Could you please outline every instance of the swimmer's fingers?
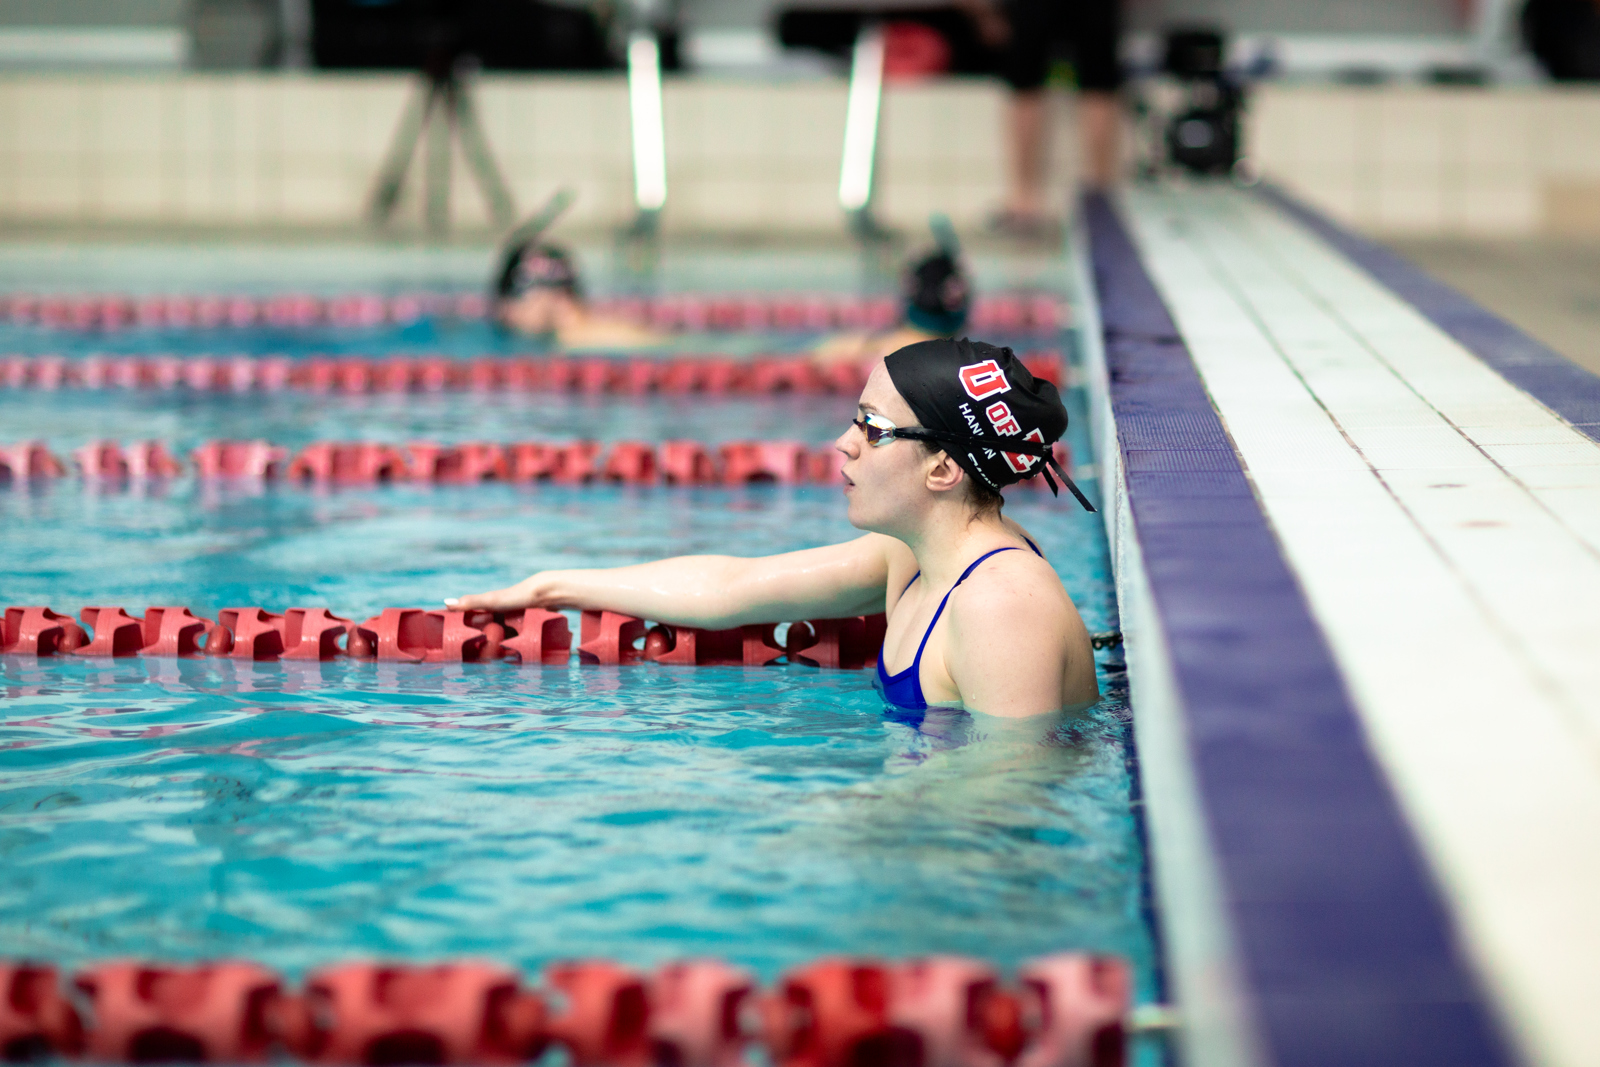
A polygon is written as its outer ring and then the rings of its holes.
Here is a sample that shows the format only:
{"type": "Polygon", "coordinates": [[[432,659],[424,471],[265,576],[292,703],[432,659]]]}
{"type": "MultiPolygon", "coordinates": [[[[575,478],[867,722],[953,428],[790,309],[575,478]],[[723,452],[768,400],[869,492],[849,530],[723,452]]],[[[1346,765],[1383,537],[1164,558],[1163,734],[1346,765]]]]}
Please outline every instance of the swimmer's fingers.
{"type": "Polygon", "coordinates": [[[445,599],[444,604],[450,610],[473,610],[480,609],[500,611],[520,609],[539,606],[532,577],[512,586],[497,590],[445,599]]]}

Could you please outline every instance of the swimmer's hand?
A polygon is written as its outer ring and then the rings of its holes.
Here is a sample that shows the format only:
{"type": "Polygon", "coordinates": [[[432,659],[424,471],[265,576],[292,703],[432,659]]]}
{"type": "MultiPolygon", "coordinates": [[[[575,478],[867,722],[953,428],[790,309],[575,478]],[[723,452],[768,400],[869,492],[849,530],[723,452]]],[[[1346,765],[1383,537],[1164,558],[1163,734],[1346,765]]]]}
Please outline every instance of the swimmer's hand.
{"type": "Polygon", "coordinates": [[[558,592],[556,579],[561,572],[539,572],[513,585],[501,589],[454,598],[445,598],[444,603],[449,610],[472,610],[513,611],[528,608],[542,608],[553,610],[581,605],[565,602],[558,592]]]}

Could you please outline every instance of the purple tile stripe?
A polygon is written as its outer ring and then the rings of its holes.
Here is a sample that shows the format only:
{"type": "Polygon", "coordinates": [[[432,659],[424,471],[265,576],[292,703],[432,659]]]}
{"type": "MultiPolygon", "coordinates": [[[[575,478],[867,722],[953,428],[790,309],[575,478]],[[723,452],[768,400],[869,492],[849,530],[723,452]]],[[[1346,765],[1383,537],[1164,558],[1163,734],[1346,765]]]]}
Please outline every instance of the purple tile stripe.
{"type": "Polygon", "coordinates": [[[1094,194],[1084,202],[1115,417],[1132,513],[1157,613],[1165,630],[1189,739],[1190,753],[1247,987],[1268,1059],[1280,1067],[1462,1067],[1511,1063],[1480,990],[1457,945],[1452,923],[1385,778],[1375,763],[1339,671],[1206,393],[1185,345],[1110,202],[1094,194]]]}
{"type": "Polygon", "coordinates": [[[1564,357],[1380,245],[1344,229],[1277,188],[1265,185],[1259,188],[1260,195],[1284,210],[1409,304],[1516,387],[1528,393],[1593,440],[1600,441],[1600,377],[1564,357]]]}

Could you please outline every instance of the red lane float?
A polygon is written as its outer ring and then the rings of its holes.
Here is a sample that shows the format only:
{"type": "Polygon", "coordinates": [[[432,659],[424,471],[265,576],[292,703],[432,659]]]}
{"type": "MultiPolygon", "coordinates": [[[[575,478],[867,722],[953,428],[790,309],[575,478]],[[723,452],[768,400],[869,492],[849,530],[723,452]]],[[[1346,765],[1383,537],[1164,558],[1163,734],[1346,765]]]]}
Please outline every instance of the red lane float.
{"type": "MultiPolygon", "coordinates": [[[[493,662],[503,658],[526,665],[566,663],[574,643],[564,614],[540,609],[505,612],[390,608],[358,624],[320,608],[291,608],[279,615],[256,606],[223,608],[214,620],[198,617],[182,606],[149,607],[141,618],[120,607],[85,607],[79,614],[88,630],[43,605],[5,608],[0,653],[46,657],[63,654],[103,657],[142,656],[168,658],[204,656],[260,661],[284,659],[325,661],[343,656],[389,662],[493,662]]],[[[592,665],[628,665],[650,662],[682,666],[764,666],[781,660],[832,669],[858,669],[875,662],[885,629],[883,615],[793,622],[780,641],[777,623],[751,624],[723,631],[657,624],[614,612],[584,611],[577,650],[580,662],[592,665]]]]}
{"type": "Polygon", "coordinates": [[[101,440],[79,448],[73,454],[80,473],[86,478],[105,479],[132,479],[137,480],[174,477],[182,472],[181,465],[167,451],[164,443],[157,441],[139,442],[124,449],[117,441],[101,440]]]}
{"type": "Polygon", "coordinates": [[[565,1002],[565,1010],[548,1020],[548,1038],[566,1048],[574,1067],[648,1067],[655,1062],[649,1033],[650,1003],[643,975],[604,960],[558,964],[546,972],[547,981],[565,1002]]]}
{"type": "Polygon", "coordinates": [[[169,1062],[253,1063],[266,1061],[278,1041],[268,1021],[282,995],[281,981],[274,973],[251,963],[223,962],[188,968],[151,966],[135,962],[114,962],[93,967],[77,975],[72,983],[89,1004],[92,1022],[85,1034],[84,1053],[93,1060],[130,1063],[169,1062]]]}
{"type": "Polygon", "coordinates": [[[190,453],[197,477],[203,480],[241,479],[273,479],[283,476],[289,457],[288,449],[263,441],[236,441],[219,440],[207,442],[190,453]]]}
{"type": "Polygon", "coordinates": [[[613,446],[603,466],[601,474],[603,481],[632,485],[641,484],[652,484],[657,481],[659,468],[656,452],[650,445],[639,442],[621,442],[613,446]]]}
{"type": "Polygon", "coordinates": [[[715,960],[696,960],[664,965],[651,976],[648,987],[649,1013],[647,1026],[655,1063],[677,1067],[742,1067],[750,1037],[743,1026],[743,1010],[756,996],[756,984],[750,973],[715,960]]]}
{"type": "Polygon", "coordinates": [[[1125,1060],[1126,1037],[1122,1023],[1131,1002],[1132,974],[1129,965],[1121,959],[1060,953],[1030,962],[1019,973],[1024,1013],[1029,1020],[1030,1039],[1017,1062],[1017,1067],[1121,1067],[1125,1060]]]}
{"type": "Polygon", "coordinates": [[[689,441],[667,441],[660,447],[659,464],[663,479],[670,485],[691,485],[711,483],[717,480],[717,470],[714,462],[704,445],[689,441]]]}
{"type": "MultiPolygon", "coordinates": [[[[146,297],[135,300],[124,296],[35,296],[23,293],[0,298],[0,321],[65,329],[118,329],[134,325],[150,328],[187,329],[242,328],[260,324],[301,328],[327,323],[343,327],[373,327],[389,322],[405,324],[425,316],[474,319],[486,317],[490,302],[480,294],[415,293],[391,297],[361,293],[325,299],[297,293],[261,298],[239,295],[146,297]]],[[[824,295],[682,294],[655,298],[626,297],[595,302],[599,313],[661,328],[700,331],[880,329],[893,325],[901,312],[895,299],[824,295]]],[[[1049,294],[999,294],[976,298],[971,315],[971,328],[1038,331],[1058,329],[1065,320],[1064,306],[1049,294]]]]}
{"type": "Polygon", "coordinates": [[[0,654],[23,654],[44,657],[72,652],[88,643],[88,637],[84,629],[68,616],[59,614],[46,607],[7,607],[4,614],[3,631],[0,635],[0,654]]]}
{"type": "Polygon", "coordinates": [[[149,607],[141,621],[142,646],[139,651],[141,655],[167,658],[196,656],[201,652],[200,642],[215,624],[210,621],[192,615],[187,607],[149,607]]]}
{"type": "Polygon", "coordinates": [[[45,448],[42,442],[30,441],[7,445],[0,445],[0,474],[11,481],[62,476],[65,472],[65,466],[45,448]]]}
{"type": "Polygon", "coordinates": [[[75,650],[76,655],[92,657],[121,657],[139,654],[144,644],[144,630],[142,620],[129,617],[121,607],[86,607],[80,610],[80,619],[93,630],[93,639],[87,644],[75,650]]]}
{"type": "Polygon", "coordinates": [[[884,964],[862,961],[827,959],[785,974],[776,990],[761,999],[762,1034],[776,1067],[856,1067],[863,1064],[919,1065],[921,1048],[916,1033],[896,1025],[890,1017],[891,970],[884,964]]]}
{"type": "Polygon", "coordinates": [[[791,661],[822,668],[855,670],[874,664],[881,649],[886,627],[886,617],[883,613],[865,616],[800,622],[790,626],[786,648],[791,661]]]}
{"type": "Polygon", "coordinates": [[[506,615],[506,624],[513,632],[513,636],[503,639],[502,648],[505,653],[515,654],[523,665],[566,663],[570,659],[571,635],[566,617],[560,613],[542,609],[530,608],[524,610],[520,616],[506,615]]]}
{"type": "MultiPolygon", "coordinates": [[[[403,480],[445,484],[470,484],[493,480],[520,483],[667,485],[836,484],[841,481],[844,457],[835,446],[808,446],[792,441],[738,441],[721,445],[714,454],[698,442],[668,441],[658,447],[635,441],[615,443],[607,452],[594,440],[559,444],[538,442],[442,444],[416,441],[400,447],[376,442],[315,442],[294,455],[268,442],[218,440],[203,444],[189,455],[199,480],[287,480],[324,486],[370,485],[403,480]]],[[[136,481],[179,476],[184,469],[160,441],[148,441],[125,447],[114,441],[97,441],[74,451],[75,466],[87,480],[98,481],[136,481]]],[[[0,477],[21,478],[57,477],[65,473],[64,465],[38,441],[0,447],[0,477]]],[[[1070,471],[1073,458],[1069,446],[1059,441],[1053,448],[1058,465],[1070,471]]],[[[1019,483],[1026,491],[1046,488],[1042,477],[1019,483]]]]}
{"type": "Polygon", "coordinates": [[[412,442],[403,448],[406,461],[406,476],[412,480],[456,484],[509,479],[510,466],[504,449],[499,444],[470,442],[452,446],[441,445],[431,442],[412,442]]]}
{"type": "Polygon", "coordinates": [[[803,445],[796,442],[761,442],[748,441],[728,443],[720,448],[724,483],[731,485],[771,482],[781,484],[795,484],[810,481],[812,466],[809,450],[803,445]]]}
{"type": "MultiPolygon", "coordinates": [[[[748,359],[708,356],[675,356],[662,358],[580,357],[559,356],[455,359],[440,356],[326,357],[168,356],[91,356],[70,360],[57,355],[0,357],[0,385],[14,389],[75,387],[245,392],[253,390],[359,394],[415,391],[542,392],[638,396],[659,392],[672,395],[858,395],[865,381],[865,369],[852,363],[818,367],[803,356],[764,356],[748,359]]],[[[1032,373],[1060,386],[1065,373],[1060,352],[1042,349],[1020,354],[1032,373]]]]}
{"type": "Polygon", "coordinates": [[[393,446],[369,442],[323,442],[310,444],[293,458],[286,470],[287,479],[323,484],[353,484],[386,482],[405,477],[407,473],[405,457],[393,446]]]}
{"type": "Polygon", "coordinates": [[[488,964],[458,963],[424,967],[354,963],[318,971],[308,976],[303,994],[289,1000],[278,1014],[282,1042],[296,1057],[313,1064],[380,1064],[507,1065],[535,1059],[545,1046],[545,1009],[542,997],[523,990],[515,972],[488,964]]]}
{"type": "Polygon", "coordinates": [[[1130,967],[1122,960],[1066,953],[1026,963],[1014,987],[981,961],[946,956],[896,963],[867,959],[826,959],[790,970],[765,994],[747,972],[712,959],[669,963],[646,975],[608,961],[573,961],[548,968],[544,988],[527,988],[513,970],[478,961],[422,965],[352,962],[314,970],[297,993],[270,970],[248,962],[227,961],[184,967],[121,960],[89,966],[70,982],[90,1014],[86,1030],[52,967],[0,962],[0,1051],[8,1061],[61,1055],[113,1062],[257,1063],[286,1052],[302,1062],[321,1065],[478,1064],[500,1067],[532,1061],[559,1045],[574,1067],[738,1067],[752,1043],[761,1042],[775,1067],[1123,1067],[1128,1049],[1123,1023],[1131,1001],[1130,967]]]}
{"type": "Polygon", "coordinates": [[[899,965],[891,973],[888,1017],[897,1026],[918,1035],[923,1067],[1002,1067],[1015,1059],[1027,1040],[1019,999],[1002,988],[998,974],[991,968],[975,960],[953,957],[935,957],[899,965]]]}
{"type": "Polygon", "coordinates": [[[441,662],[467,662],[490,661],[500,657],[505,632],[503,624],[496,622],[492,613],[484,611],[465,612],[390,608],[360,624],[365,644],[370,643],[375,658],[382,661],[441,662]]]}
{"type": "Polygon", "coordinates": [[[283,659],[322,661],[335,658],[343,651],[338,643],[338,638],[347,634],[353,624],[349,620],[332,615],[324,608],[292,608],[284,613],[282,628],[283,659]]]}
{"type": "Polygon", "coordinates": [[[39,1062],[56,1055],[76,1056],[83,1051],[81,1020],[62,990],[54,967],[0,962],[0,1058],[8,1062],[39,1062]]]}

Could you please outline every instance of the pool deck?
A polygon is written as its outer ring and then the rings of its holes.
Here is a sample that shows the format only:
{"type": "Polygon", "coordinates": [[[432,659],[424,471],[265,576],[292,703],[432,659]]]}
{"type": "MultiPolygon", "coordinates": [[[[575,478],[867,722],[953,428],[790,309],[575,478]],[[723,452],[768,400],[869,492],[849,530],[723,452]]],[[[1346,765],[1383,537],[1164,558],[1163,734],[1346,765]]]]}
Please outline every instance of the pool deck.
{"type": "Polygon", "coordinates": [[[1085,203],[1082,284],[1094,294],[1086,331],[1114,545],[1173,997],[1184,1013],[1187,1064],[1600,1064],[1600,1054],[1600,574],[1600,381],[1394,257],[1268,190],[1146,187],[1085,203]]]}

